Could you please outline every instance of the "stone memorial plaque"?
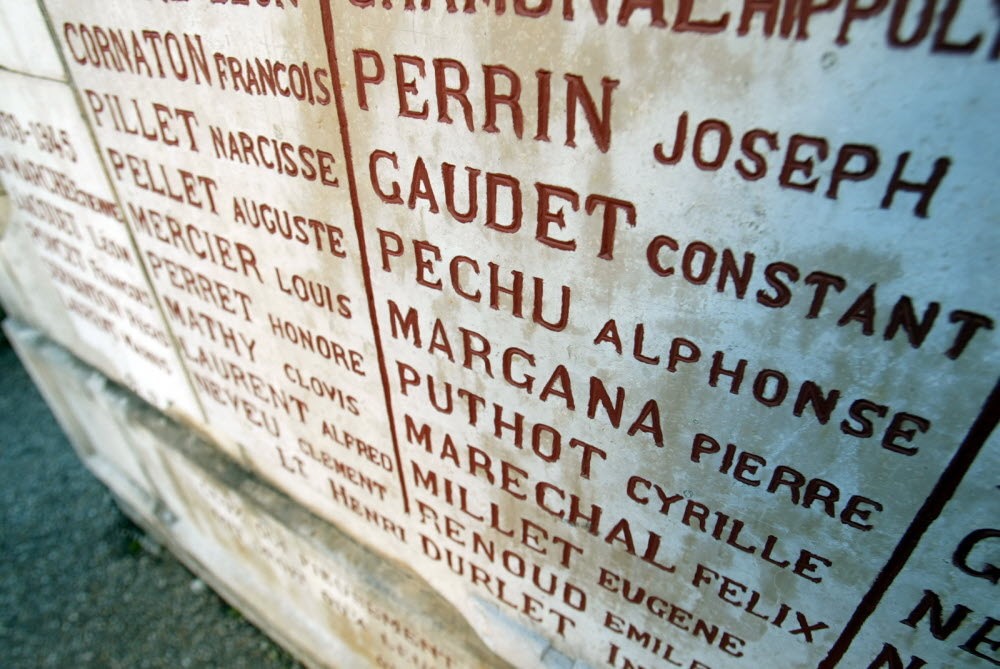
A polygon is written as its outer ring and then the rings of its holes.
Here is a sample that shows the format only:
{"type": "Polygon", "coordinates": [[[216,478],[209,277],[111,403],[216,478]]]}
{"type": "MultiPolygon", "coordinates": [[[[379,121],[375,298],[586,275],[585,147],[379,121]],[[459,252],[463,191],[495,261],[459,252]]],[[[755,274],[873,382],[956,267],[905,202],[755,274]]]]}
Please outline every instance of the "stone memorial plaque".
{"type": "Polygon", "coordinates": [[[943,480],[921,508],[920,515],[930,517],[930,524],[914,523],[902,548],[912,552],[904,566],[895,565],[898,576],[875,608],[864,611],[862,632],[843,660],[842,666],[881,667],[986,667],[1000,665],[1000,613],[997,606],[996,588],[1000,573],[1000,530],[997,526],[997,495],[996,474],[1000,465],[1000,444],[995,434],[985,444],[969,441],[963,444],[954,468],[960,471],[960,465],[972,462],[962,478],[957,475],[943,480]]]}
{"type": "Polygon", "coordinates": [[[409,510],[415,523],[413,565],[456,600],[478,598],[546,636],[558,650],[593,665],[710,667],[833,666],[856,633],[857,608],[888,584],[877,576],[894,567],[921,506],[943,478],[977,416],[997,414],[995,402],[983,407],[1000,371],[996,338],[998,216],[996,132],[982,123],[1000,103],[996,82],[998,15],[987,3],[903,3],[733,2],[388,2],[351,0],[323,4],[344,106],[354,192],[363,226],[409,510]]]}
{"type": "Polygon", "coordinates": [[[11,217],[3,238],[4,252],[19,289],[31,302],[29,317],[34,315],[53,337],[83,358],[125,384],[160,409],[200,415],[157,304],[136,255],[119,208],[93,148],[91,135],[79,112],[72,90],[66,84],[8,72],[0,72],[0,88],[5,93],[0,103],[0,175],[9,199],[11,217]]]}
{"type": "Polygon", "coordinates": [[[9,319],[3,327],[86,464],[114,493],[125,511],[253,622],[295,652],[308,666],[337,668],[356,667],[410,668],[505,666],[503,661],[491,655],[459,616],[417,578],[380,559],[221,456],[216,449],[111,382],[38,333],[9,319]]]}
{"type": "Polygon", "coordinates": [[[319,7],[296,3],[122,3],[100,7],[71,2],[48,2],[57,34],[128,221],[207,416],[208,430],[220,446],[319,514],[393,556],[404,550],[403,502],[382,387],[340,137],[340,126],[319,7]]]}
{"type": "Polygon", "coordinates": [[[0,300],[7,313],[48,332],[73,333],[68,312],[63,308],[59,294],[38,258],[29,232],[10,222],[14,217],[12,199],[5,194],[0,199],[0,216],[4,217],[0,225],[0,300]],[[34,259],[34,263],[24,262],[25,259],[34,259]]]}

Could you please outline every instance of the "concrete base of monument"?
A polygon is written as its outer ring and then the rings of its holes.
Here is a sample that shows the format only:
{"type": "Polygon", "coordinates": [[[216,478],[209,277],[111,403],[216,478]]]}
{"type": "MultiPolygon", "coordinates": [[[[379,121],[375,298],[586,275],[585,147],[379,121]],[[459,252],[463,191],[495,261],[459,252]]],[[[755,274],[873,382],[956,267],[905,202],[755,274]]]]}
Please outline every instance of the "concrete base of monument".
{"type": "Polygon", "coordinates": [[[112,490],[124,512],[156,538],[251,621],[311,667],[502,667],[508,664],[489,651],[462,616],[420,580],[377,557],[224,458],[216,450],[35,331],[8,318],[3,328],[85,464],[112,490]]]}

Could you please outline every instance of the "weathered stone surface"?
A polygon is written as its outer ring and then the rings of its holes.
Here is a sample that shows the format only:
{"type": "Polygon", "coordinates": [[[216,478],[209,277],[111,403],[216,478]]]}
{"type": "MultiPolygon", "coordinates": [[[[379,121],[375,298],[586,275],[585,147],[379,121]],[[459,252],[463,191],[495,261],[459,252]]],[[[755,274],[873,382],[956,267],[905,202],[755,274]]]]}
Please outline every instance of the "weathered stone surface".
{"type": "Polygon", "coordinates": [[[912,553],[870,617],[862,620],[864,624],[856,642],[844,657],[843,666],[868,666],[877,657],[887,667],[898,661],[903,666],[937,666],[974,667],[996,665],[998,661],[996,587],[999,577],[1000,551],[998,547],[996,472],[1000,466],[1000,444],[995,434],[979,446],[973,440],[963,444],[961,458],[972,463],[962,478],[956,476],[943,480],[921,511],[933,516],[928,528],[916,521],[911,528],[916,540],[904,544],[912,553]]]}
{"type": "Polygon", "coordinates": [[[426,584],[363,549],[328,524],[307,513],[283,495],[253,479],[218,454],[215,449],[33,331],[9,321],[5,329],[87,465],[113,490],[129,513],[164,542],[194,570],[261,627],[295,651],[306,662],[315,667],[449,667],[506,666],[485,650],[466,624],[426,584]]]}
{"type": "Polygon", "coordinates": [[[174,410],[195,416],[201,415],[179,362],[173,343],[123,222],[122,215],[93,147],[90,132],[80,115],[72,89],[66,84],[9,72],[0,72],[0,85],[5,93],[0,105],[0,175],[9,200],[9,218],[0,242],[16,291],[20,291],[24,315],[84,359],[130,387],[163,410],[174,410]]]}
{"type": "Polygon", "coordinates": [[[352,212],[331,74],[318,6],[283,9],[202,3],[120,5],[115,10],[69,2],[53,2],[48,5],[101,150],[102,159],[122,200],[125,215],[178,342],[180,352],[206,414],[205,427],[222,449],[358,539],[393,556],[403,549],[403,495],[386,412],[352,212]],[[105,58],[87,51],[88,35],[121,35],[133,58],[105,58]],[[158,56],[164,70],[151,65],[158,56]]]}
{"type": "Polygon", "coordinates": [[[222,450],[352,537],[418,573],[460,610],[493,649],[518,666],[833,667],[994,661],[984,567],[997,507],[989,481],[1000,357],[996,324],[1000,200],[994,156],[1000,139],[987,120],[1000,103],[995,73],[1000,46],[1000,16],[989,3],[691,2],[412,1],[115,3],[112,7],[48,0],[46,6],[124,213],[206,415],[187,414],[222,450]],[[947,562],[970,533],[978,538],[962,569],[947,562]],[[957,612],[953,632],[918,606],[957,612]]]}
{"type": "Polygon", "coordinates": [[[0,280],[0,297],[7,312],[48,332],[72,332],[73,328],[56,290],[40,262],[25,262],[36,256],[30,237],[22,226],[14,224],[15,212],[11,197],[5,193],[0,198],[0,280]]]}
{"type": "Polygon", "coordinates": [[[31,271],[19,266],[25,257],[30,257],[34,248],[16,232],[6,236],[0,244],[0,302],[7,313],[47,331],[71,332],[72,328],[67,314],[61,306],[58,294],[50,284],[41,267],[34,267],[31,271]],[[54,309],[45,307],[52,304],[60,306],[54,309]]]}
{"type": "Polygon", "coordinates": [[[61,80],[67,77],[61,62],[58,49],[51,37],[39,3],[16,0],[0,0],[0,67],[31,75],[61,80]]]}

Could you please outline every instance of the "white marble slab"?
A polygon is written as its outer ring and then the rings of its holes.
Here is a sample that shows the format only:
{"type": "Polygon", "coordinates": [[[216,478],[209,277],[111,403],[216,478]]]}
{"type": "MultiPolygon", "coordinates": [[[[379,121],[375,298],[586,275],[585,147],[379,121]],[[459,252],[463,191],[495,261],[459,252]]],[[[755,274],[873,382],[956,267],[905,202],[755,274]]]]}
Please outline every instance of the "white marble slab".
{"type": "Polygon", "coordinates": [[[6,93],[0,104],[0,177],[10,200],[10,222],[2,240],[8,265],[26,302],[31,302],[35,322],[78,355],[129,386],[160,409],[200,415],[159,308],[136,255],[115,196],[108,183],[71,89],[65,84],[8,72],[0,72],[0,85],[6,93]]]}
{"type": "Polygon", "coordinates": [[[912,552],[904,567],[898,572],[872,614],[864,622],[859,635],[844,655],[843,666],[866,666],[880,660],[887,667],[898,661],[904,666],[989,667],[1000,662],[997,641],[998,612],[996,592],[1000,559],[1000,529],[996,528],[997,489],[994,476],[998,469],[998,442],[995,435],[981,444],[982,435],[975,435],[963,447],[963,457],[973,459],[961,482],[941,486],[941,495],[952,494],[942,509],[940,497],[928,505],[927,513],[935,516],[931,523],[909,548],[912,552]]]}
{"type": "Polygon", "coordinates": [[[124,509],[257,626],[284,644],[310,667],[449,667],[506,666],[489,654],[455,612],[424,583],[381,560],[271,488],[253,480],[180,425],[170,421],[30,329],[8,323],[7,331],[87,466],[112,489],[124,509]],[[123,444],[129,458],[121,460],[123,444]]]}
{"type": "Polygon", "coordinates": [[[596,666],[813,667],[827,656],[956,452],[1000,372],[996,342],[997,172],[991,157],[1000,139],[986,119],[1000,101],[995,82],[998,16],[983,4],[930,15],[928,26],[898,23],[890,9],[873,10],[863,19],[837,2],[799,14],[746,10],[738,3],[505,3],[329,3],[350,142],[407,488],[420,542],[415,564],[471,611],[476,597],[543,635],[560,651],[596,666]]]}
{"type": "MultiPolygon", "coordinates": [[[[970,465],[948,469],[978,417],[999,411],[983,405],[1000,371],[996,326],[998,237],[997,134],[989,120],[1000,99],[995,83],[1000,18],[988,5],[956,2],[919,14],[914,3],[818,3],[451,1],[122,4],[98,8],[55,0],[46,4],[149,274],[174,326],[213,434],[221,447],[315,512],[418,573],[458,607],[493,649],[519,666],[801,667],[873,661],[881,639],[914,656],[929,652],[921,642],[904,643],[887,619],[907,612],[920,578],[951,593],[949,571],[924,560],[912,532],[934,520],[921,510],[970,465]],[[124,45],[121,53],[91,56],[85,46],[103,35],[124,45]],[[254,219],[262,203],[290,216],[287,235],[268,217],[254,219]]],[[[958,497],[940,511],[962,514],[958,497]]]]}

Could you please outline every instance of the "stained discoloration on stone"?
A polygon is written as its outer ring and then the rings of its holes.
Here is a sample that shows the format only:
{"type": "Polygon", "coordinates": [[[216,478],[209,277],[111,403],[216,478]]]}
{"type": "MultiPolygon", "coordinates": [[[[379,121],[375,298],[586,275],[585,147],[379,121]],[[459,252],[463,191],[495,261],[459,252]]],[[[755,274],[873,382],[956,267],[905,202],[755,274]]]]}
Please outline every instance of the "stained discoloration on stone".
{"type": "Polygon", "coordinates": [[[325,522],[309,514],[289,498],[254,479],[215,452],[215,447],[201,440],[31,330],[12,324],[8,330],[42,390],[61,418],[85,463],[115,492],[146,527],[164,540],[183,560],[257,624],[267,630],[315,667],[415,666],[444,667],[506,666],[486,652],[464,622],[425,584],[365,550],[325,522]],[[122,462],[117,444],[127,444],[134,467],[122,462]],[[70,397],[61,393],[67,387],[74,391],[70,397]]]}
{"type": "Polygon", "coordinates": [[[505,619],[483,637],[499,654],[524,665],[574,661],[619,667],[662,662],[698,667],[833,665],[879,610],[917,545],[948,483],[972,464],[965,455],[989,430],[973,429],[1000,365],[996,346],[995,215],[1000,208],[990,160],[998,138],[979,122],[996,104],[996,15],[959,1],[922,14],[904,3],[651,3],[452,2],[184,3],[88,10],[60,0],[47,3],[103,157],[208,418],[202,426],[221,449],[351,536],[419,574],[478,627],[505,619]],[[103,35],[127,40],[120,55],[87,48],[103,35]],[[139,63],[138,53],[168,55],[160,71],[139,63]]]}

